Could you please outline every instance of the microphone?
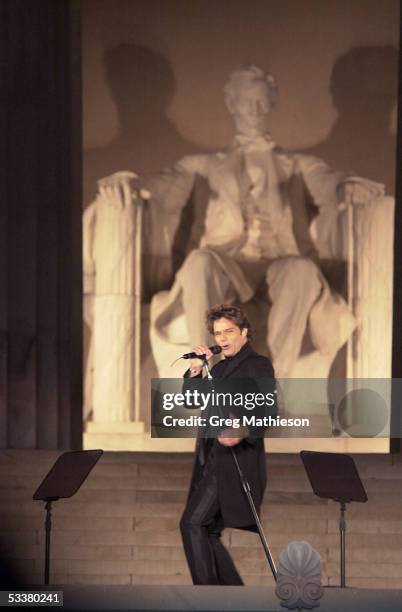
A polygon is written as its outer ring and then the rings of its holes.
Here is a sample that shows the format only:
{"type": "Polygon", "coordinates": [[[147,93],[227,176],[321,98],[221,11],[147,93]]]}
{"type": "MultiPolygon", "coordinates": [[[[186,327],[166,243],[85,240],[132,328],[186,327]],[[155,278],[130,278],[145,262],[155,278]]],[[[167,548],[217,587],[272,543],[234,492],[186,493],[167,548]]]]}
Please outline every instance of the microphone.
{"type": "MultiPolygon", "coordinates": [[[[207,356],[205,354],[199,355],[194,352],[190,352],[183,355],[182,356],[183,359],[192,359],[196,358],[201,359],[205,358],[207,356]]],[[[221,353],[222,349],[220,346],[215,345],[208,348],[214,355],[221,353]]]]}

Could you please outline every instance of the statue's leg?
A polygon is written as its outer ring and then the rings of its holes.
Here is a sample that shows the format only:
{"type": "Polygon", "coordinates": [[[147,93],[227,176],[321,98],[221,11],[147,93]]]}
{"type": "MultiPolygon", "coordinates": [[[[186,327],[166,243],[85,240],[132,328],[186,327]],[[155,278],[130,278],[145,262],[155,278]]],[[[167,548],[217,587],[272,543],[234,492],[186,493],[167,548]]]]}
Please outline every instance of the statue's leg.
{"type": "Polygon", "coordinates": [[[266,276],[270,300],[272,304],[268,319],[268,343],[273,359],[274,366],[277,377],[286,377],[290,372],[299,355],[311,308],[318,298],[322,289],[321,273],[316,265],[309,259],[296,256],[279,258],[269,265],[266,276]]]}
{"type": "Polygon", "coordinates": [[[210,343],[211,339],[207,331],[205,322],[206,312],[213,306],[235,299],[235,293],[222,265],[220,265],[212,254],[204,250],[193,250],[185,261],[180,271],[182,290],[182,303],[186,318],[190,342],[191,346],[210,343]]]}

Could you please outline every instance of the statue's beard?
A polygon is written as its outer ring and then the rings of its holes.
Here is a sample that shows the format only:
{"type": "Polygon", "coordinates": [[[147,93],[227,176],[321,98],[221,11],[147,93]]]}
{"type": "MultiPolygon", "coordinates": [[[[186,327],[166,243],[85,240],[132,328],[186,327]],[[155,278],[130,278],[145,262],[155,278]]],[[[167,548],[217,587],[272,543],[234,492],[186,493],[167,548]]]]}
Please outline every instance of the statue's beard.
{"type": "Polygon", "coordinates": [[[261,119],[253,121],[253,120],[249,121],[242,119],[235,119],[235,123],[236,133],[242,135],[252,137],[256,137],[263,136],[267,131],[267,122],[265,117],[261,118],[261,119]]]}

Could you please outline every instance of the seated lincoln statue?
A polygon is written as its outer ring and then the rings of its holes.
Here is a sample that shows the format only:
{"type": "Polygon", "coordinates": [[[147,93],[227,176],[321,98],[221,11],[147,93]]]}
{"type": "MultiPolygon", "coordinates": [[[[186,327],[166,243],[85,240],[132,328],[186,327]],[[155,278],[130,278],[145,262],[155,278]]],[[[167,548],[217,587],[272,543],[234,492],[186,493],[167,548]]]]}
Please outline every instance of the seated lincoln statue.
{"type": "MultiPolygon", "coordinates": [[[[161,376],[179,375],[183,367],[176,371],[168,368],[173,359],[192,347],[212,343],[205,329],[205,314],[212,306],[223,303],[248,303],[264,286],[268,303],[266,348],[272,359],[277,377],[293,376],[301,353],[301,347],[307,328],[310,335],[313,355],[331,360],[353,331],[356,323],[343,298],[331,288],[320,266],[320,260],[337,258],[342,248],[339,244],[339,216],[348,205],[366,205],[385,194],[382,185],[347,172],[333,169],[317,157],[286,151],[274,142],[268,130],[268,119],[277,97],[277,88],[273,77],[254,65],[232,71],[224,88],[225,103],[234,123],[234,138],[225,150],[214,153],[184,156],[172,167],[152,176],[137,177],[133,172],[118,172],[99,181],[98,203],[124,210],[140,187],[151,191],[149,209],[153,225],[155,252],[162,237],[172,229],[172,216],[178,219],[198,181],[202,180],[209,190],[201,221],[196,209],[197,241],[178,269],[171,290],[155,293],[151,303],[151,342],[155,360],[161,376]],[[307,203],[315,205],[316,215],[312,224],[307,203]]],[[[187,233],[194,235],[195,227],[187,227],[187,233]]]]}

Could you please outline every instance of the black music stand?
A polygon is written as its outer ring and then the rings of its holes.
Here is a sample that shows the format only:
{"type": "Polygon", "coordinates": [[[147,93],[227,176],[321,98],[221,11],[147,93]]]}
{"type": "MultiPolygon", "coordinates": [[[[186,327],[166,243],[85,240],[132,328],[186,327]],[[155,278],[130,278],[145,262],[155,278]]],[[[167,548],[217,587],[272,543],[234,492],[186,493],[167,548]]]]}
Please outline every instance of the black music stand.
{"type": "Polygon", "coordinates": [[[45,559],[44,584],[49,584],[50,566],[50,546],[51,524],[51,503],[61,498],[67,498],[73,496],[81,486],[103,453],[103,450],[90,450],[88,451],[78,451],[66,452],[60,456],[43,480],[36,491],[33,496],[33,500],[41,500],[45,502],[46,517],[45,522],[46,543],[45,546],[45,559]]]}
{"type": "Polygon", "coordinates": [[[353,501],[366,502],[368,498],[352,457],[344,454],[307,451],[301,451],[300,455],[314,493],[321,498],[332,499],[340,504],[340,519],[339,523],[340,541],[340,562],[341,588],[345,588],[346,584],[345,573],[345,539],[346,525],[345,516],[346,504],[353,501]]]}

